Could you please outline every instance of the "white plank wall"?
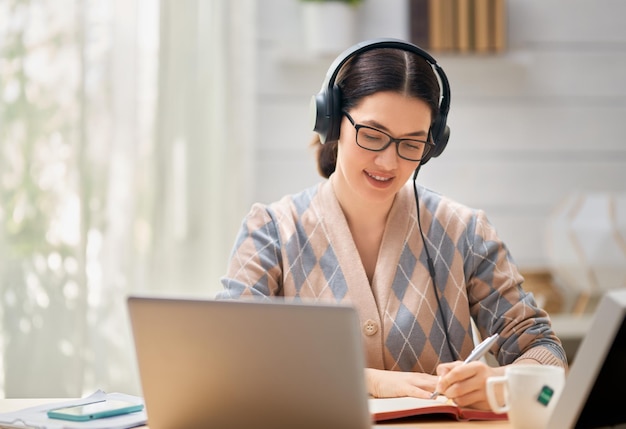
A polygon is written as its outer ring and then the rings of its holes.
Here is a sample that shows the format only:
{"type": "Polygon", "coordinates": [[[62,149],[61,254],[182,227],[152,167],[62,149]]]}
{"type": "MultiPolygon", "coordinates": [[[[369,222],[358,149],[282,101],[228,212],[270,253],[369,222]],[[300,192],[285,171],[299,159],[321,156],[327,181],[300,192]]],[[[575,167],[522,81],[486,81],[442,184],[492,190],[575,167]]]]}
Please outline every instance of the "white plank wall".
{"type": "MultiPolygon", "coordinates": [[[[509,49],[502,55],[435,55],[449,77],[452,91],[452,102],[449,120],[452,136],[446,151],[424,167],[418,180],[423,184],[471,206],[484,209],[508,245],[520,266],[525,269],[545,269],[544,228],[550,212],[568,193],[576,191],[626,191],[626,28],[622,18],[626,13],[626,2],[619,0],[508,0],[509,49]]],[[[332,58],[314,58],[303,52],[299,3],[295,0],[263,0],[259,5],[258,37],[257,158],[254,201],[270,202],[319,181],[313,155],[308,146],[311,137],[308,106],[310,97],[318,91],[332,58]]],[[[406,0],[366,0],[360,13],[364,26],[359,30],[361,39],[384,36],[406,38],[408,29],[406,0]]]]}

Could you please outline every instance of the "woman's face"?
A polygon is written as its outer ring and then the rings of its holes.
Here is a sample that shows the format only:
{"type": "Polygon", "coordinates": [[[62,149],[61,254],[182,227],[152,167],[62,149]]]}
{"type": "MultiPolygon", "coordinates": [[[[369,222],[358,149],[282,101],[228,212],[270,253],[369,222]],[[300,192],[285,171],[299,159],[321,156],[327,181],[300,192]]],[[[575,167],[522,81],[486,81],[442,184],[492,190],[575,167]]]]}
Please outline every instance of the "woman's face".
{"type": "MultiPolygon", "coordinates": [[[[336,187],[343,204],[352,201],[356,203],[386,203],[390,206],[396,194],[407,183],[420,161],[409,161],[398,156],[395,142],[382,151],[376,152],[360,148],[356,142],[356,130],[348,118],[344,116],[341,123],[336,170],[336,187]]],[[[431,119],[431,111],[427,103],[420,99],[393,92],[379,92],[364,98],[360,103],[348,112],[356,124],[366,125],[385,132],[396,139],[402,138],[422,140],[427,140],[431,119]]]]}

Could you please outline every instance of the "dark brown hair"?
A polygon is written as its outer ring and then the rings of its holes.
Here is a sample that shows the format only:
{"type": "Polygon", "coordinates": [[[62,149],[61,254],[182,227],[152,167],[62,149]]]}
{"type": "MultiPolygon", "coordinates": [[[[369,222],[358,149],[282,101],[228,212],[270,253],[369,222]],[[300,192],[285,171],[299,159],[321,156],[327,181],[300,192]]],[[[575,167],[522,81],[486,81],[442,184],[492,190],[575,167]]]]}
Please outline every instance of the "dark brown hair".
{"type": "MultiPolygon", "coordinates": [[[[438,116],[440,92],[439,82],[431,65],[421,56],[413,52],[390,48],[381,48],[366,51],[351,59],[345,64],[337,75],[336,84],[340,89],[342,110],[348,111],[356,106],[365,97],[383,91],[391,91],[420,99],[426,102],[431,109],[432,122],[438,116]]],[[[318,172],[327,179],[335,170],[337,157],[337,141],[322,144],[316,134],[311,145],[317,149],[318,172]]]]}

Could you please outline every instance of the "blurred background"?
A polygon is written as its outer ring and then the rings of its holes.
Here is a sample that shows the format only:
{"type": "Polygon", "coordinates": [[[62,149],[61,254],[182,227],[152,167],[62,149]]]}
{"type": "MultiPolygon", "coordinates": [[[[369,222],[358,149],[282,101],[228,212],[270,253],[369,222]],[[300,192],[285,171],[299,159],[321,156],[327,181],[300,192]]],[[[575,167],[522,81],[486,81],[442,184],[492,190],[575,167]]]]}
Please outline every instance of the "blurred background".
{"type": "MultiPolygon", "coordinates": [[[[352,20],[356,27],[335,46],[317,46],[309,39],[309,0],[0,0],[0,397],[38,397],[81,396],[96,389],[140,394],[125,301],[129,293],[156,293],[211,297],[217,292],[239,224],[253,202],[269,202],[319,182],[310,142],[309,98],[318,92],[333,57],[356,41],[380,36],[414,40],[426,17],[434,19],[425,0],[366,0],[349,2],[350,16],[313,25],[327,34],[352,20]]],[[[568,221],[586,196],[604,196],[611,201],[606,228],[619,249],[626,250],[623,194],[626,188],[626,30],[621,18],[626,12],[626,3],[618,0],[504,0],[504,45],[484,50],[437,46],[430,31],[423,42],[446,72],[451,84],[450,141],[442,157],[434,159],[420,172],[419,183],[487,212],[543,305],[556,313],[570,313],[579,288],[556,275],[559,262],[564,271],[582,267],[580,260],[554,261],[578,245],[567,241],[555,246],[554,212],[574,198],[574,208],[560,217],[568,221]]],[[[602,243],[595,245],[594,254],[604,256],[602,243]]],[[[596,294],[597,285],[587,286],[586,295],[596,294]]],[[[626,286],[617,272],[617,287],[626,286]]]]}

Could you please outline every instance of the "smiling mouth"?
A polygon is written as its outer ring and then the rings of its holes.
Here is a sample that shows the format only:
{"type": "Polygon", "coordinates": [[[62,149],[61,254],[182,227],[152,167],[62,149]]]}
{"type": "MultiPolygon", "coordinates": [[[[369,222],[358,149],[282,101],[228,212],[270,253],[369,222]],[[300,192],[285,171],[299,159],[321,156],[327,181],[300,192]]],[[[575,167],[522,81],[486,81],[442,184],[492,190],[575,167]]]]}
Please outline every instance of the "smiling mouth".
{"type": "Polygon", "coordinates": [[[366,172],[367,175],[372,178],[378,181],[382,182],[386,182],[392,180],[393,177],[384,177],[375,175],[368,172],[366,172]]]}

